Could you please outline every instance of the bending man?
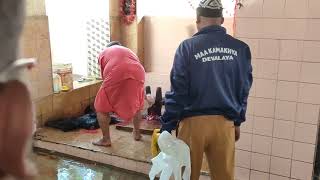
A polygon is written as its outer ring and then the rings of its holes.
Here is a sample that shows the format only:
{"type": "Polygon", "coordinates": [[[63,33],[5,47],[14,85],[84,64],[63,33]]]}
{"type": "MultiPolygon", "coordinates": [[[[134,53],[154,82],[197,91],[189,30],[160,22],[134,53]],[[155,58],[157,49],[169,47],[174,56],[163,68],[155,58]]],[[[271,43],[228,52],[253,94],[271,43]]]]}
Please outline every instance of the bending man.
{"type": "Polygon", "coordinates": [[[95,107],[99,124],[103,134],[103,139],[93,143],[94,145],[103,146],[111,146],[111,142],[109,124],[111,119],[109,113],[116,113],[121,120],[129,121],[133,120],[134,129],[133,132],[134,139],[138,141],[141,139],[140,129],[141,111],[144,105],[144,94],[145,71],[138,58],[131,50],[125,47],[121,46],[119,42],[111,42],[105,51],[101,53],[99,60],[103,81],[103,83],[96,97],[95,103],[95,107]]]}

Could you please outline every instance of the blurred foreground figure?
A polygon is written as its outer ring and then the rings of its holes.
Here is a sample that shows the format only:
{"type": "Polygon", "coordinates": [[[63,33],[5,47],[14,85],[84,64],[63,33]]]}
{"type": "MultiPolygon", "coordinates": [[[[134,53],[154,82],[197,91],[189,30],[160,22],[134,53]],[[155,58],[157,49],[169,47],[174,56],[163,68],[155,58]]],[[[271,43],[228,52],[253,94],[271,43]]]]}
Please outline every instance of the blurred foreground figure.
{"type": "Polygon", "coordinates": [[[25,71],[34,66],[34,60],[28,59],[17,60],[19,50],[18,46],[20,34],[23,28],[24,12],[24,0],[0,0],[0,179],[31,179],[35,174],[35,169],[32,163],[28,161],[27,156],[30,145],[33,129],[33,112],[31,99],[27,84],[25,71]]]}

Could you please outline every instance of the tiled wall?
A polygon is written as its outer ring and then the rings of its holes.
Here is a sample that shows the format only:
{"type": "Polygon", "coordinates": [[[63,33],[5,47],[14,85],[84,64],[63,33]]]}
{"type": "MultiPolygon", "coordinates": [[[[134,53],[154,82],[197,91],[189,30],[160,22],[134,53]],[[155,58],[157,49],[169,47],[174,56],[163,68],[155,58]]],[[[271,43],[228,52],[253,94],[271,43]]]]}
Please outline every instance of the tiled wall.
{"type": "Polygon", "coordinates": [[[236,178],[240,180],[286,180],[293,179],[310,180],[312,176],[320,105],[320,5],[320,0],[255,0],[246,2],[244,7],[237,11],[235,36],[250,44],[253,58],[252,62],[254,70],[254,83],[250,95],[247,115],[248,119],[242,126],[241,138],[236,147],[236,178]]]}
{"type": "Polygon", "coordinates": [[[93,82],[95,83],[79,88],[75,89],[69,92],[57,94],[52,94],[35,101],[37,118],[38,121],[37,126],[40,127],[44,125],[47,121],[51,120],[55,120],[59,118],[77,117],[83,114],[86,107],[93,103],[98,90],[101,84],[100,82],[93,82]]]}
{"type": "MultiPolygon", "coordinates": [[[[196,31],[195,18],[187,17],[168,17],[148,16],[144,16],[144,65],[146,69],[147,73],[146,80],[146,85],[151,85],[155,93],[155,88],[159,86],[164,89],[163,92],[170,90],[170,85],[169,76],[172,66],[175,52],[180,43],[184,40],[192,36],[196,31]]],[[[226,18],[224,24],[229,34],[233,34],[233,18],[226,18]]]]}

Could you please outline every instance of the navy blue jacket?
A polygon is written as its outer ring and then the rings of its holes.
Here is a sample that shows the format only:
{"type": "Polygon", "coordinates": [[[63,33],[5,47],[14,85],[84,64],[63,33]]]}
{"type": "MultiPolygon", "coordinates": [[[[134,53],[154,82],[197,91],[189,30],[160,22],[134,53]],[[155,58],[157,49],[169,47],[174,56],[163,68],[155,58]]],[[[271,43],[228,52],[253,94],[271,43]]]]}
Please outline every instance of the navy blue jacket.
{"type": "Polygon", "coordinates": [[[171,91],[166,93],[165,100],[165,112],[161,119],[162,129],[170,132],[177,127],[177,122],[188,117],[206,115],[222,115],[228,119],[234,121],[235,126],[240,126],[241,123],[245,121],[246,117],[247,100],[252,83],[252,76],[251,55],[249,46],[243,42],[234,38],[226,33],[226,29],[220,26],[209,26],[202,29],[191,38],[182,42],[178,48],[175,55],[173,67],[170,75],[171,85],[171,91]]]}

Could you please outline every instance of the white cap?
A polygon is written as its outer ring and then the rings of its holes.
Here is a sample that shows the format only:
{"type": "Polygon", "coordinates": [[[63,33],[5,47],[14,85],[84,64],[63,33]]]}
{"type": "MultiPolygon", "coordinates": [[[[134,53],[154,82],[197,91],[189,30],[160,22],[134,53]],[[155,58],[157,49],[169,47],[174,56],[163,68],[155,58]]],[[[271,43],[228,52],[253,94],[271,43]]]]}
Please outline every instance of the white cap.
{"type": "Polygon", "coordinates": [[[211,9],[222,9],[223,7],[221,1],[222,0],[201,0],[199,6],[199,7],[211,9]]]}

